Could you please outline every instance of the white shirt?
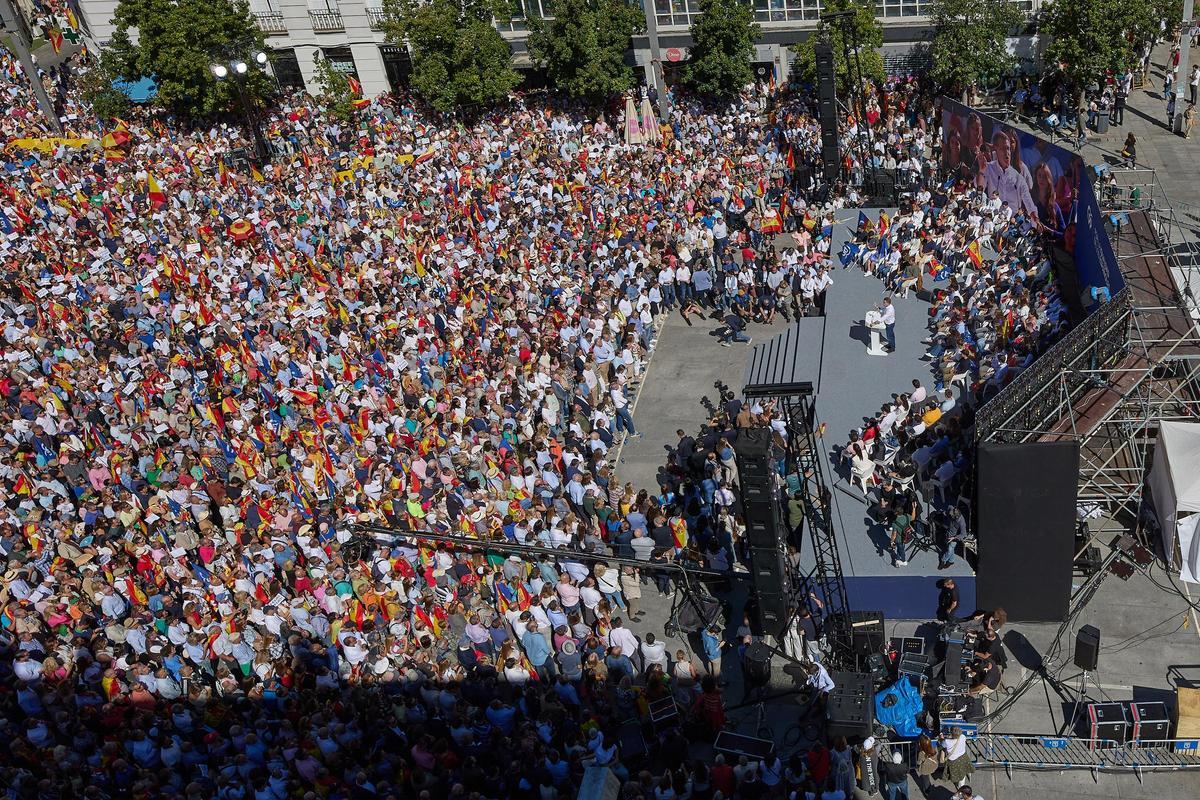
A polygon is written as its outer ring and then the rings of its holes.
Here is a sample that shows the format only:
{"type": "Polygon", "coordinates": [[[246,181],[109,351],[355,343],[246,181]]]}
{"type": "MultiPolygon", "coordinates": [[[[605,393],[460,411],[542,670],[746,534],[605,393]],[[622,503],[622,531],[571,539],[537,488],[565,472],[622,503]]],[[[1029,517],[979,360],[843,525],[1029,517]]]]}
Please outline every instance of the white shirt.
{"type": "Polygon", "coordinates": [[[641,643],[641,651],[645,664],[659,664],[666,668],[666,651],[665,644],[659,641],[652,644],[645,642],[641,643]]]}
{"type": "Polygon", "coordinates": [[[817,674],[809,675],[806,684],[822,694],[832,692],[835,687],[834,682],[824,667],[820,664],[816,664],[818,670],[817,674]]]}
{"type": "Polygon", "coordinates": [[[895,324],[896,319],[895,308],[893,304],[888,304],[882,307],[881,316],[882,322],[886,325],[890,325],[895,324]]]}
{"type": "Polygon", "coordinates": [[[622,627],[614,627],[609,634],[609,644],[612,646],[620,646],[624,655],[631,656],[638,651],[638,642],[636,637],[629,629],[622,627]]]}
{"type": "Polygon", "coordinates": [[[1014,168],[1011,164],[1006,168],[1001,167],[996,161],[990,161],[986,166],[984,174],[987,190],[998,192],[1001,200],[1006,202],[1014,209],[1023,208],[1028,212],[1036,214],[1037,210],[1030,193],[1029,185],[1021,173],[1014,168]]]}

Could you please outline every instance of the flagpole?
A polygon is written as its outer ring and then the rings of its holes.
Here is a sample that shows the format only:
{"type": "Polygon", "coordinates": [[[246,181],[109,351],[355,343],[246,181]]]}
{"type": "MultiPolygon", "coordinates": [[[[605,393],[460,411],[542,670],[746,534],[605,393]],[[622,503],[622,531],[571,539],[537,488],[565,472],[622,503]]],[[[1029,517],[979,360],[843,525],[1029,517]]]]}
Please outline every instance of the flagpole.
{"type": "Polygon", "coordinates": [[[46,92],[33,61],[30,51],[31,39],[24,16],[18,11],[11,0],[0,0],[0,21],[4,30],[10,34],[10,41],[19,59],[26,77],[29,81],[37,102],[51,129],[56,135],[61,135],[63,131],[59,117],[52,102],[46,92]]]}

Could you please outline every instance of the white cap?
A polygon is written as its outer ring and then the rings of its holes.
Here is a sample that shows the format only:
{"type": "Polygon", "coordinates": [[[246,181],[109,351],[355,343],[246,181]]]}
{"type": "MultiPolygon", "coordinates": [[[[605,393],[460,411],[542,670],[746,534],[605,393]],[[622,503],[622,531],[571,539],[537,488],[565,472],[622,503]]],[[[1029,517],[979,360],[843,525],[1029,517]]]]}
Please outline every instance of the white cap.
{"type": "Polygon", "coordinates": [[[875,737],[872,736],[867,738],[862,745],[864,750],[869,750],[875,747],[876,741],[875,737]]]}

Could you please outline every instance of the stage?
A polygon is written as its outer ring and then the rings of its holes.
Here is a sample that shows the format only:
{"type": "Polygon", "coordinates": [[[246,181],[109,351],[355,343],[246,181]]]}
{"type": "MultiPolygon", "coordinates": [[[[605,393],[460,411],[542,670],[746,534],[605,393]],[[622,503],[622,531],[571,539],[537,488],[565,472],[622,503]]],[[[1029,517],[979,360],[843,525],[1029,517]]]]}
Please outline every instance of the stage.
{"type": "MultiPolygon", "coordinates": [[[[827,293],[826,318],[789,323],[780,318],[770,327],[751,323],[748,330],[755,343],[722,349],[715,338],[717,320],[697,320],[689,328],[675,312],[666,318],[633,410],[636,428],[646,435],[623,446],[617,467],[618,476],[640,487],[652,487],[680,428],[693,435],[708,416],[700,398],[717,399],[713,381],[721,380],[737,393],[742,389],[753,350],[798,324],[800,346],[813,348],[795,360],[806,365],[819,364],[819,374],[811,378],[816,386],[817,419],[826,426],[821,449],[833,500],[834,521],[852,608],[885,611],[889,618],[932,618],[936,607],[936,579],[949,575],[956,577],[963,607],[974,604],[974,581],[970,568],[960,559],[953,568],[939,572],[935,552],[910,553],[908,566],[893,567],[884,528],[870,518],[861,490],[849,483],[847,471],[835,469],[834,453],[848,441],[849,430],[859,427],[894,394],[911,390],[911,380],[919,379],[932,391],[931,365],[921,359],[929,305],[914,296],[895,298],[897,352],[885,357],[868,356],[863,314],[885,297],[880,282],[856,269],[842,269],[835,255],[853,231],[858,211],[840,211],[832,242],[834,284],[827,293]]],[[[777,236],[777,249],[787,246],[790,235],[777,236]]]]}

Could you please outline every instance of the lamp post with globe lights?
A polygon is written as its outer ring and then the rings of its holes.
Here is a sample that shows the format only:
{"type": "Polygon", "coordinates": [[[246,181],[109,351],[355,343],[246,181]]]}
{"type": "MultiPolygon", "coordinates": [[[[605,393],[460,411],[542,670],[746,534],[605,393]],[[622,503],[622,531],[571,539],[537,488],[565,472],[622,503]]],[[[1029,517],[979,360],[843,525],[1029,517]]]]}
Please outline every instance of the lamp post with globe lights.
{"type": "Polygon", "coordinates": [[[263,51],[256,51],[252,57],[252,64],[240,59],[227,62],[214,62],[210,68],[213,75],[219,80],[232,79],[244,113],[245,123],[252,136],[254,143],[256,159],[259,164],[264,164],[270,161],[271,154],[262,132],[257,115],[251,105],[245,85],[246,77],[252,67],[264,71],[270,57],[263,51]]]}

